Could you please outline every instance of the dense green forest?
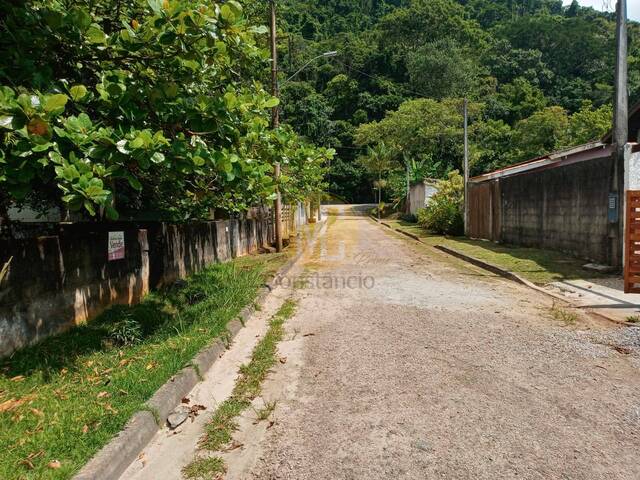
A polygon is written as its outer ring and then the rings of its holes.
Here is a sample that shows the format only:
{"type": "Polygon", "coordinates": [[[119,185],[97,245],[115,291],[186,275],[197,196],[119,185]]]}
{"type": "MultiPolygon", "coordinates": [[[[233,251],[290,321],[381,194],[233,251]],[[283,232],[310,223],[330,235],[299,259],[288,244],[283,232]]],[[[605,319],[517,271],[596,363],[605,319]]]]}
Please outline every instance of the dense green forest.
{"type": "MultiPolygon", "coordinates": [[[[411,177],[445,177],[450,170],[459,169],[462,157],[462,97],[470,98],[472,174],[477,174],[565,147],[581,144],[600,137],[611,125],[615,45],[615,15],[581,7],[576,2],[564,8],[560,0],[281,0],[279,4],[280,39],[279,46],[283,79],[322,52],[338,50],[337,57],[319,59],[290,81],[282,83],[282,120],[315,143],[337,149],[338,154],[331,166],[329,178],[331,191],[351,201],[369,201],[373,198],[369,179],[358,157],[366,153],[366,147],[382,143],[396,152],[398,172],[390,178],[389,196],[401,197],[404,186],[403,164],[411,164],[411,177]]],[[[629,72],[631,101],[640,99],[640,24],[630,23],[629,72]]]]}

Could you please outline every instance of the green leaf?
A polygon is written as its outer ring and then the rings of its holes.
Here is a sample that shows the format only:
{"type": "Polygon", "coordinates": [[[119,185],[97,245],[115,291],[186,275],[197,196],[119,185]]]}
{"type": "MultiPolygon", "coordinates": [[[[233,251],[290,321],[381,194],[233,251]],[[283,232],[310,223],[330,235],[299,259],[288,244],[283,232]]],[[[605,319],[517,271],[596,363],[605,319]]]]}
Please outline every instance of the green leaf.
{"type": "Polygon", "coordinates": [[[87,30],[85,34],[89,42],[95,44],[103,44],[107,42],[107,37],[98,24],[92,24],[87,30]]]}
{"type": "Polygon", "coordinates": [[[143,139],[139,136],[129,142],[129,147],[133,149],[138,149],[143,147],[145,143],[143,139]]]}
{"type": "Polygon", "coordinates": [[[242,13],[243,8],[241,4],[238,1],[234,0],[230,0],[225,4],[231,8],[235,16],[240,16],[242,13]]]}
{"type": "Polygon", "coordinates": [[[87,88],[83,85],[75,85],[69,89],[70,94],[73,101],[78,101],[82,99],[86,96],[88,92],[87,88]]]}
{"type": "Polygon", "coordinates": [[[202,166],[205,164],[205,160],[202,157],[198,156],[194,156],[192,160],[193,160],[194,165],[198,166],[202,166]]]}
{"type": "Polygon", "coordinates": [[[70,22],[72,24],[78,28],[83,31],[87,29],[91,24],[91,17],[88,11],[82,8],[78,7],[73,7],[70,11],[67,18],[70,22]]]}
{"type": "Polygon", "coordinates": [[[106,217],[110,220],[115,221],[119,219],[119,214],[111,205],[107,205],[106,207],[105,205],[105,211],[106,217]]]}
{"type": "Polygon", "coordinates": [[[273,108],[279,105],[280,102],[278,98],[274,97],[272,97],[264,103],[264,107],[267,108],[273,108]]]}
{"type": "Polygon", "coordinates": [[[160,152],[155,152],[151,157],[151,161],[156,164],[158,164],[164,162],[165,158],[164,154],[163,154],[160,152]]]}
{"type": "Polygon", "coordinates": [[[150,7],[153,11],[153,12],[157,14],[161,14],[162,12],[162,1],[160,0],[147,0],[147,2],[150,7]]]}
{"type": "Polygon", "coordinates": [[[141,191],[142,189],[142,185],[140,181],[135,177],[131,175],[127,175],[127,179],[129,184],[133,189],[137,191],[141,191]]]}
{"type": "Polygon", "coordinates": [[[84,206],[85,208],[89,213],[92,217],[96,215],[95,209],[93,205],[89,200],[85,200],[84,202],[84,206]]]}
{"type": "Polygon", "coordinates": [[[56,94],[47,97],[44,104],[44,108],[45,112],[50,113],[59,112],[64,111],[64,108],[69,98],[64,94],[56,94]]]}
{"type": "Polygon", "coordinates": [[[7,115],[3,115],[5,116],[0,116],[0,127],[9,129],[12,125],[14,117],[7,115]]]}
{"type": "Polygon", "coordinates": [[[169,45],[173,43],[177,37],[177,36],[174,32],[168,31],[159,36],[159,40],[160,44],[165,45],[169,45]]]}
{"type": "Polygon", "coordinates": [[[226,21],[230,23],[234,23],[236,19],[236,15],[233,8],[228,4],[225,4],[221,7],[220,11],[221,17],[226,21]]]}

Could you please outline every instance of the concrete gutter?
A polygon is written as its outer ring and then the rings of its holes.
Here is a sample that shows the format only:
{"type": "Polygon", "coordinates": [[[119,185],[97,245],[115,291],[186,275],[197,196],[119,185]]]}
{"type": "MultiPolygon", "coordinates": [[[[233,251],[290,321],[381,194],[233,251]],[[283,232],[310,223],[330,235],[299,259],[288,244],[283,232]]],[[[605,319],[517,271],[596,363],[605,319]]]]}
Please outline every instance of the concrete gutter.
{"type": "MultiPolygon", "coordinates": [[[[441,245],[436,245],[433,248],[479,267],[502,277],[518,283],[543,294],[563,302],[573,308],[580,309],[591,315],[620,325],[631,326],[638,326],[635,324],[623,321],[577,304],[570,299],[538,286],[526,279],[515,273],[471,256],[454,249],[441,245]]],[[[422,241],[419,236],[413,234],[391,226],[391,225],[372,216],[370,218],[376,222],[390,229],[427,246],[430,246],[422,241]]]]}
{"type": "Polygon", "coordinates": [[[543,294],[565,303],[571,307],[582,310],[589,314],[608,321],[618,324],[630,326],[635,326],[632,323],[626,322],[582,306],[575,303],[570,299],[538,286],[517,274],[508,270],[502,268],[445,246],[437,245],[434,248],[479,267],[505,278],[516,282],[543,294]]]}
{"type": "Polygon", "coordinates": [[[296,253],[274,276],[270,281],[261,288],[254,302],[242,309],[238,318],[231,321],[227,327],[228,334],[224,340],[219,338],[195,356],[189,365],[175,375],[159,388],[140,411],[134,414],[121,431],[105,446],[74,476],[72,480],[117,480],[151,440],[177,406],[181,405],[181,400],[200,382],[202,377],[223,354],[229,345],[256,310],[264,305],[273,288],[274,278],[285,276],[293,267],[316,238],[323,230],[324,226],[315,229],[309,238],[302,238],[303,244],[296,253]]]}

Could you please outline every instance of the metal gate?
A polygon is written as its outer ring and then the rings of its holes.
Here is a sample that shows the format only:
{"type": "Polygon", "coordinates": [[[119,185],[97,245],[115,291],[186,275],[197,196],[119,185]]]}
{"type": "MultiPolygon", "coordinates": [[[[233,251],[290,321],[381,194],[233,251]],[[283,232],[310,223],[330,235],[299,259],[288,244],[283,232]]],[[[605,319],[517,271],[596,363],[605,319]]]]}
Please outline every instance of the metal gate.
{"type": "Polygon", "coordinates": [[[635,190],[626,192],[626,218],[624,248],[625,248],[624,283],[624,289],[625,293],[640,293],[640,191],[635,190]]]}

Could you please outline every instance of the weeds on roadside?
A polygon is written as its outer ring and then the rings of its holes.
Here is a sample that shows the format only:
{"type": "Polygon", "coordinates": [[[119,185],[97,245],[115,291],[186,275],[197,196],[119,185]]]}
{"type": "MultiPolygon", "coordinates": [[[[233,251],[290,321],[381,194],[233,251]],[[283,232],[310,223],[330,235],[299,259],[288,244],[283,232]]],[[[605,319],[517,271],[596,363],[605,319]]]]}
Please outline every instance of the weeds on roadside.
{"type": "MultiPolygon", "coordinates": [[[[252,400],[260,394],[261,386],[269,371],[276,362],[277,345],[284,335],[284,322],[294,314],[296,305],[295,301],[288,299],[271,319],[267,333],[254,348],[250,362],[240,367],[240,375],[236,383],[230,398],[221,404],[205,429],[205,435],[200,444],[202,448],[213,451],[218,451],[232,440],[232,435],[237,429],[237,423],[236,418],[251,405],[252,400]]],[[[266,420],[275,407],[275,402],[267,403],[258,416],[266,420]]]]}
{"type": "Polygon", "coordinates": [[[554,303],[550,310],[551,315],[554,319],[563,323],[566,325],[572,325],[576,323],[578,319],[578,315],[574,312],[568,310],[558,306],[554,303]]]}
{"type": "Polygon", "coordinates": [[[630,316],[626,317],[626,321],[629,323],[640,323],[640,315],[632,315],[634,316],[630,316]]]}
{"type": "Polygon", "coordinates": [[[204,458],[199,458],[183,468],[182,473],[184,477],[190,480],[217,480],[222,479],[227,470],[223,460],[219,457],[211,457],[207,458],[203,457],[204,458]]]}
{"type": "Polygon", "coordinates": [[[271,415],[275,409],[277,402],[273,401],[271,402],[266,402],[263,408],[257,410],[253,409],[256,415],[256,421],[263,421],[268,419],[271,415]]]}

